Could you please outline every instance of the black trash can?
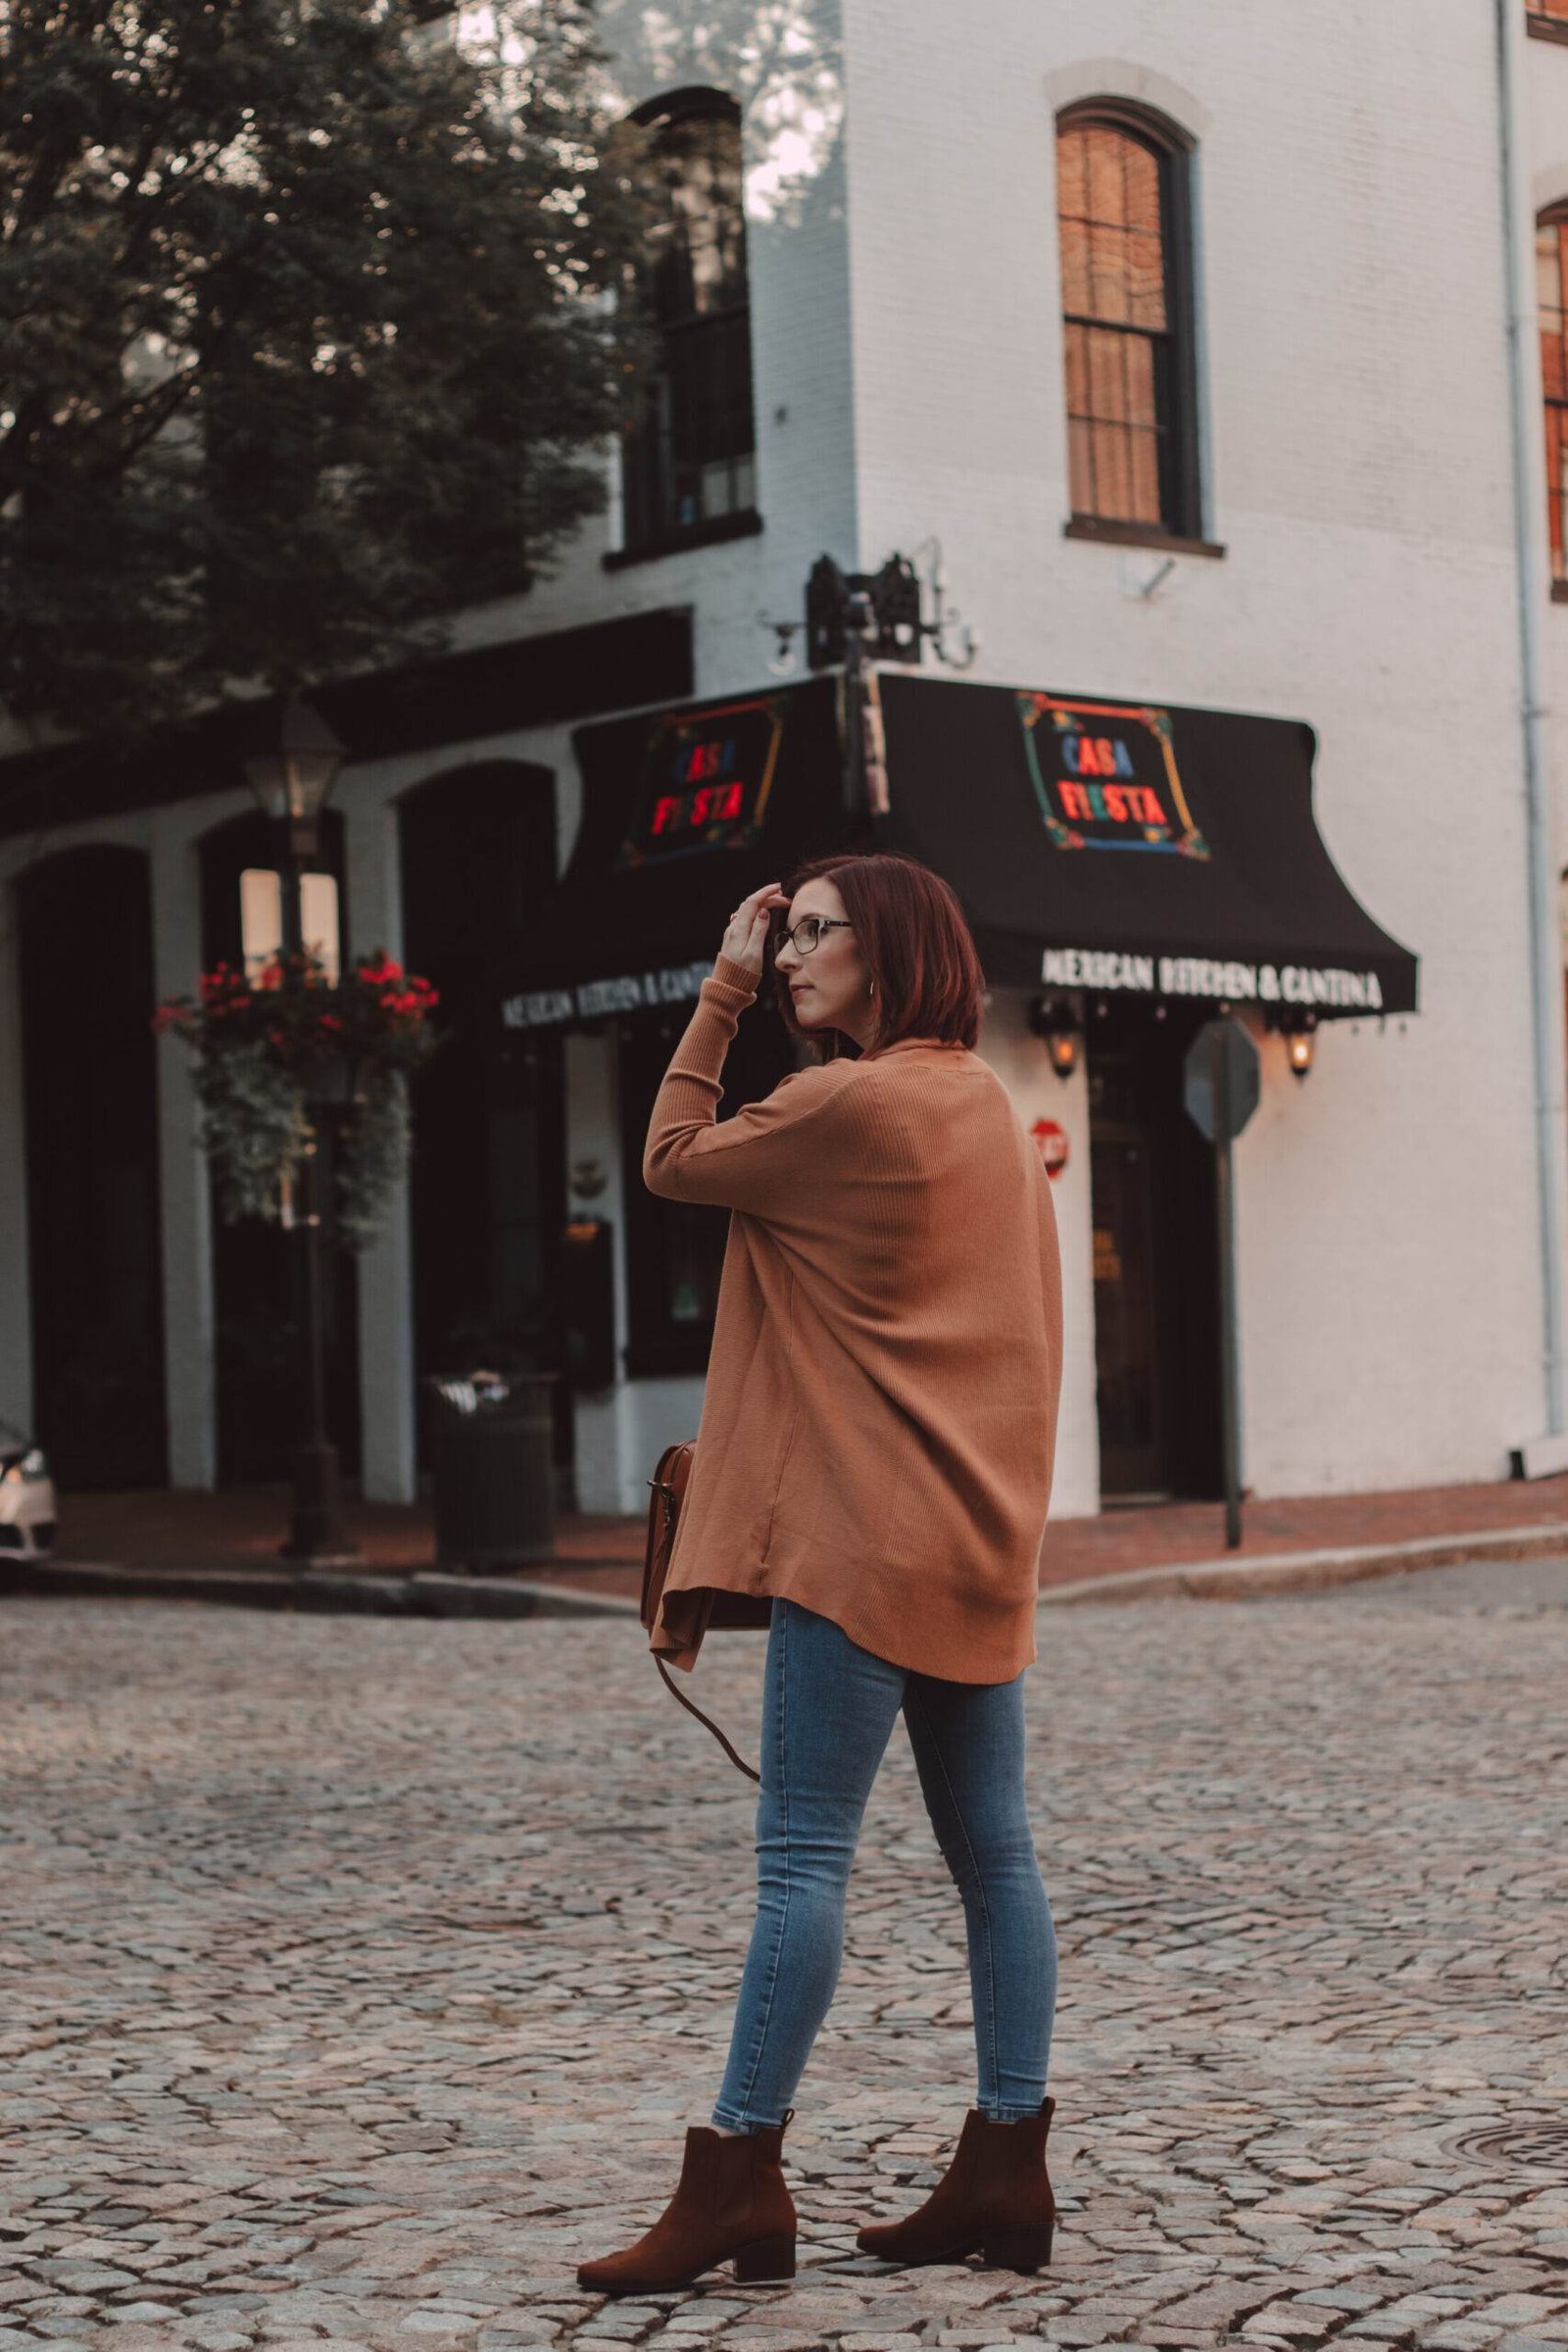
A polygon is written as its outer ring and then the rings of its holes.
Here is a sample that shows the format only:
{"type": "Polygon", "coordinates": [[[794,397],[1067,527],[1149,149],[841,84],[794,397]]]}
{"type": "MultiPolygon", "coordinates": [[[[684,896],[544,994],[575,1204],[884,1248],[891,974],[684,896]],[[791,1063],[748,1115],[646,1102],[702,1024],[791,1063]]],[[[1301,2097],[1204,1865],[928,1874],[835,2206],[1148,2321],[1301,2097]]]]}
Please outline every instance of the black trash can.
{"type": "Polygon", "coordinates": [[[521,1566],[554,1558],[553,1424],[551,1388],[558,1376],[554,1371],[501,1375],[478,1371],[466,1375],[426,1380],[433,1422],[434,1510],[438,1564],[478,1570],[521,1566]]]}

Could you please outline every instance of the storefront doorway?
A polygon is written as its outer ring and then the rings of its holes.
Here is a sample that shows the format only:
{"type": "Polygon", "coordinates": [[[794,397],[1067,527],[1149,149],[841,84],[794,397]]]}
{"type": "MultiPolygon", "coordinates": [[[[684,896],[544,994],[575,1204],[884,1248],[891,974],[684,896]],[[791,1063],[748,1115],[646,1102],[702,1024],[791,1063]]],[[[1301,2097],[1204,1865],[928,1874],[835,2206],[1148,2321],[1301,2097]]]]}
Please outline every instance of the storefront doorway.
{"type": "MultiPolygon", "coordinates": [[[[474,1368],[562,1370],[561,1238],[564,1221],[564,1057],[561,1038],[508,1033],[496,1019],[493,974],[497,959],[524,945],[555,886],[555,792],[551,770],[511,760],[479,764],[433,778],[403,799],[399,811],[406,961],[441,992],[436,1020],[445,1042],[415,1086],[411,1192],[416,1373],[422,1378],[474,1368]]],[[[556,1468],[564,1493],[571,1473],[573,1415],[564,1378],[554,1392],[556,1468]]],[[[418,1416],[422,1460],[428,1446],[428,1415],[418,1416]]]]}
{"type": "Polygon", "coordinates": [[[151,908],[147,858],[137,850],[105,846],[57,853],[23,873],[18,890],[36,1432],[62,1484],[70,1489],[160,1486],[167,1476],[151,908]]]}
{"type": "Polygon", "coordinates": [[[1086,1008],[1086,1053],[1090,1104],[1097,1383],[1102,1493],[1106,1504],[1215,1496],[1220,1491],[1218,1276],[1212,1154],[1182,1106],[1182,1060],[1202,1014],[1099,999],[1086,1008]]]}

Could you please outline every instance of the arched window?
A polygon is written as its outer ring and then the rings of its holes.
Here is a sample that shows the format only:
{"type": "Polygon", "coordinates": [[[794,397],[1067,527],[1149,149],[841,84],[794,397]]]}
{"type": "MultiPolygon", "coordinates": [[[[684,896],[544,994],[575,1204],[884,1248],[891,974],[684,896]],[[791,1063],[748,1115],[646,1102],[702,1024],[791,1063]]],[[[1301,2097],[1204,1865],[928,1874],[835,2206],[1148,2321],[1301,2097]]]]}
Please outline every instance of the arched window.
{"type": "Polygon", "coordinates": [[[1142,537],[1154,533],[1198,539],[1201,528],[1196,432],[1187,144],[1172,124],[1108,102],[1093,102],[1064,112],[1057,123],[1057,180],[1072,524],[1100,536],[1142,537]]]}
{"type": "Polygon", "coordinates": [[[1539,218],[1537,231],[1537,276],[1544,424],[1548,537],[1554,597],[1568,597],[1568,201],[1551,207],[1539,218]]]}
{"type": "Polygon", "coordinates": [[[644,289],[661,346],[641,425],[625,440],[623,477],[626,551],[633,553],[694,536],[709,537],[751,522],[755,502],[755,441],[740,118],[735,102],[713,89],[691,89],[652,102],[634,119],[654,128],[654,153],[663,198],[642,269],[644,289]]]}

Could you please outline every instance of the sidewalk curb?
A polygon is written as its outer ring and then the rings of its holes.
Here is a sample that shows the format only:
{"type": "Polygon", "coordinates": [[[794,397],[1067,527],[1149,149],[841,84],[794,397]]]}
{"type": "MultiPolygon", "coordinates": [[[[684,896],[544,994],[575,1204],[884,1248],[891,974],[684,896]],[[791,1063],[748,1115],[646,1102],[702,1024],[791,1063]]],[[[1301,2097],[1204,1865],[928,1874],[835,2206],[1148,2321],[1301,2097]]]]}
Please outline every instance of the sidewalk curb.
{"type": "Polygon", "coordinates": [[[402,1576],[303,1569],[251,1570],[149,1569],[102,1564],[0,1561],[0,1598],[11,1594],[172,1599],[301,1612],[398,1615],[424,1618],[638,1617],[638,1603],[617,1595],[584,1592],[531,1580],[514,1580],[420,1570],[402,1576]]]}
{"type": "MultiPolygon", "coordinates": [[[[0,1595],[157,1598],[317,1613],[398,1615],[427,1619],[638,1618],[638,1603],[627,1596],[581,1591],[536,1579],[514,1580],[420,1569],[407,1575],[359,1574],[325,1570],[148,1569],[104,1564],[0,1560],[0,1595]]],[[[1394,1544],[1213,1559],[1118,1571],[1044,1589],[1038,1606],[1113,1605],[1159,1598],[1225,1599],[1318,1590],[1472,1560],[1504,1562],[1568,1554],[1568,1522],[1424,1538],[1394,1544]]],[[[627,1563],[559,1563],[564,1574],[571,1568],[627,1563]]]]}
{"type": "Polygon", "coordinates": [[[1115,1572],[1102,1578],[1083,1579],[1042,1590],[1040,1606],[1067,1606],[1172,1597],[1211,1599],[1246,1598],[1259,1592],[1319,1590],[1474,1560],[1521,1560],[1568,1554],[1568,1522],[1423,1538],[1393,1544],[1307,1551],[1263,1553],[1252,1558],[1222,1558],[1115,1572]]]}

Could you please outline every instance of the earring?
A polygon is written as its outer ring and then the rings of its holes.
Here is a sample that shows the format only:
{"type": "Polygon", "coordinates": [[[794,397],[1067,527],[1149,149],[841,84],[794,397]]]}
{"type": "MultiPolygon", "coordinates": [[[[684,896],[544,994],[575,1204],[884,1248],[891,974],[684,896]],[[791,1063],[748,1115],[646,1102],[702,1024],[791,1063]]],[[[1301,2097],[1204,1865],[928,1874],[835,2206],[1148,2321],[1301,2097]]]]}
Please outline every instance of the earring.
{"type": "Polygon", "coordinates": [[[875,984],[874,979],[868,985],[868,997],[874,1000],[875,994],[875,984]]]}

